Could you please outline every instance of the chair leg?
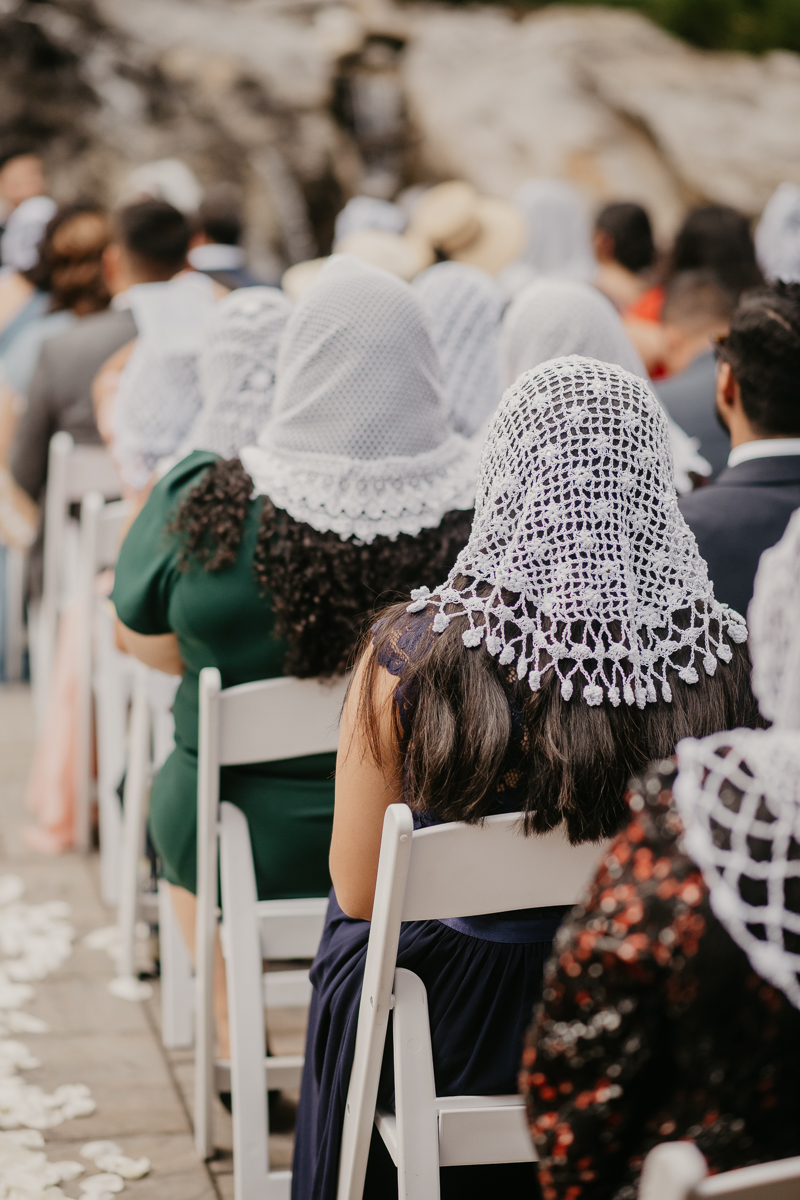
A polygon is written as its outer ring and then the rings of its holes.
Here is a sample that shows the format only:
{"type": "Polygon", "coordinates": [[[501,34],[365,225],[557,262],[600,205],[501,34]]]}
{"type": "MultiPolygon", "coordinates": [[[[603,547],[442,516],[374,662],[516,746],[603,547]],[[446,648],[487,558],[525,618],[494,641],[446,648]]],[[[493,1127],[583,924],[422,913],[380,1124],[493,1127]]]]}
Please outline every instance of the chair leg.
{"type": "Polygon", "coordinates": [[[193,1043],[194,986],[191,958],[175,915],[168,884],[162,879],[159,883],[159,937],[161,976],[162,1043],[166,1049],[189,1048],[193,1043]]]}
{"type": "MultiPolygon", "coordinates": [[[[266,1052],[264,1021],[261,943],[256,907],[257,895],[248,827],[244,814],[234,806],[224,803],[220,807],[221,825],[220,862],[224,921],[222,943],[225,954],[231,1047],[230,1053],[233,1120],[234,1200],[263,1200],[268,1183],[288,1191],[288,1180],[269,1179],[267,1081],[264,1065],[266,1052]]],[[[275,1195],[274,1188],[267,1196],[275,1195]]]]}
{"type": "Polygon", "coordinates": [[[427,997],[424,985],[417,975],[399,967],[395,972],[394,991],[393,1029],[398,1156],[398,1194],[401,1200],[440,1200],[438,1122],[427,997]]]}
{"type": "Polygon", "coordinates": [[[129,737],[128,769],[125,782],[122,853],[118,923],[120,938],[120,954],[117,974],[122,977],[133,977],[135,964],[135,931],[138,891],[138,869],[145,815],[145,794],[148,783],[150,726],[146,687],[146,669],[139,663],[135,679],[129,737]]]}

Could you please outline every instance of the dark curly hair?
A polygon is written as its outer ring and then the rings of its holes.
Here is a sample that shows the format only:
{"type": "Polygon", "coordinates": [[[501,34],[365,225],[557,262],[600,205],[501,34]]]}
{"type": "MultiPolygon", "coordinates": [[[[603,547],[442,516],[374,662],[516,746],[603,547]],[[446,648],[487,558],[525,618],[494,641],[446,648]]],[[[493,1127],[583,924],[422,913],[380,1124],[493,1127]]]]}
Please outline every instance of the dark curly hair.
{"type": "MultiPolygon", "coordinates": [[[[413,536],[401,534],[394,540],[379,535],[368,546],[330,532],[321,533],[279,509],[267,498],[262,509],[253,564],[254,574],[262,592],[269,594],[275,615],[275,634],[286,638],[288,645],[283,672],[300,677],[327,676],[342,673],[350,666],[364,630],[377,611],[426,583],[444,578],[470,535],[472,510],[446,512],[439,525],[413,536]]],[[[253,483],[238,458],[216,462],[183,501],[169,530],[182,539],[181,568],[186,569],[192,556],[212,572],[231,565],[236,559],[253,490],[253,483]]]]}

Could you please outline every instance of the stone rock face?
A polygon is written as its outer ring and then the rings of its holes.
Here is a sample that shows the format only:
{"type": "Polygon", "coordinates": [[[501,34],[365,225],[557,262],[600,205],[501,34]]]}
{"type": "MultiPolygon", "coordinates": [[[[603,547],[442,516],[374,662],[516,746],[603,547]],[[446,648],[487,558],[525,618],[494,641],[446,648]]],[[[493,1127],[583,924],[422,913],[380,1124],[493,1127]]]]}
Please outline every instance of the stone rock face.
{"type": "Polygon", "coordinates": [[[568,178],[594,200],[636,198],[649,207],[662,234],[672,233],[687,203],[712,202],[731,204],[755,215],[781,180],[800,181],[800,56],[781,53],[762,58],[694,51],[635,13],[621,10],[548,8],[516,22],[497,10],[414,12],[414,36],[406,53],[404,75],[410,112],[420,132],[420,153],[429,168],[465,176],[485,190],[507,196],[528,176],[542,174],[568,178]]]}
{"type": "Polygon", "coordinates": [[[578,185],[591,207],[611,198],[639,199],[649,207],[662,236],[672,233],[688,203],[728,202],[755,216],[781,180],[800,181],[800,56],[782,53],[759,58],[694,51],[633,12],[596,8],[549,8],[518,18],[498,8],[447,9],[427,2],[394,7],[391,0],[0,0],[0,149],[19,139],[45,147],[57,198],[93,193],[112,203],[128,170],[151,158],[181,157],[205,184],[232,180],[244,193],[255,259],[274,266],[329,250],[334,212],[357,190],[388,197],[404,186],[462,176],[488,194],[508,196],[530,175],[558,175],[578,185]]]}

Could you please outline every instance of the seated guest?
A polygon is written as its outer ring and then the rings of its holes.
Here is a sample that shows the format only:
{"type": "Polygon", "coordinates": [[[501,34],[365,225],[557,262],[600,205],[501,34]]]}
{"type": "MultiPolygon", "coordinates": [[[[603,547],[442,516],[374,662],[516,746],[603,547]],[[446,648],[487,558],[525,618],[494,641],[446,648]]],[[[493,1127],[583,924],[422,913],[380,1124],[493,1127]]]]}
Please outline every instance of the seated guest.
{"type": "Polygon", "coordinates": [[[716,414],[716,366],[714,354],[714,341],[728,332],[734,305],[731,296],[721,287],[712,271],[687,271],[674,276],[667,287],[662,314],[664,359],[670,377],[658,381],[656,390],[659,398],[670,415],[687,434],[698,439],[700,453],[710,462],[714,477],[725,467],[730,449],[730,437],[716,414]]]}
{"type": "Polygon", "coordinates": [[[46,310],[28,323],[3,356],[3,372],[5,380],[21,400],[25,400],[44,342],[70,328],[78,319],[107,309],[110,297],[102,272],[102,256],[110,238],[109,221],[104,211],[95,205],[81,203],[64,207],[55,214],[48,224],[38,248],[38,261],[25,275],[36,291],[47,296],[46,310]]]}
{"type": "Polygon", "coordinates": [[[48,447],[52,433],[66,429],[80,444],[101,442],[93,411],[91,389],[94,378],[109,356],[136,336],[136,325],[125,300],[128,289],[140,283],[169,279],[183,264],[189,237],[188,223],[174,208],[162,202],[148,200],[121,210],[112,218],[112,239],[103,256],[103,271],[106,285],[113,299],[110,309],[87,317],[66,332],[52,339],[44,346],[29,389],[28,404],[18,432],[11,465],[15,480],[33,498],[39,500],[46,479],[48,447]]]}
{"type": "Polygon", "coordinates": [[[240,205],[233,189],[223,185],[204,198],[199,207],[197,217],[198,228],[192,237],[188,254],[188,263],[195,270],[208,275],[220,285],[230,290],[264,284],[264,280],[258,278],[247,269],[245,253],[241,245],[244,231],[240,205]]]}
{"type": "Polygon", "coordinates": [[[800,609],[800,515],[794,516],[781,543],[763,555],[749,612],[753,683],[763,716],[775,724],[768,730],[740,729],[678,744],[678,777],[673,760],[654,764],[628,791],[631,822],[605,856],[587,898],[563,925],[545,974],[544,1001],[531,1027],[522,1071],[544,1200],[636,1196],[643,1157],[658,1142],[692,1140],[706,1157],[711,1173],[800,1154],[800,972],[797,842],[800,825],[800,609]]]}
{"type": "MultiPolygon", "coordinates": [[[[618,368],[575,356],[555,360],[523,375],[504,395],[484,448],[472,534],[444,584],[385,611],[364,647],[343,712],[330,863],[334,887],[319,953],[312,969],[313,992],[293,1167],[293,1197],[331,1200],[336,1194],[338,1155],[385,809],[405,799],[419,827],[449,821],[479,822],[489,814],[520,811],[529,834],[564,825],[573,844],[612,835],[625,820],[624,791],[631,766],[671,753],[679,737],[754,721],[744,622],[717,603],[696,546],[676,507],[665,415],[644,381],[618,368]]],[[[564,908],[554,907],[475,918],[403,924],[397,963],[421,975],[427,989],[437,1095],[514,1093],[520,1042],[564,908]]],[[[443,1196],[531,1197],[536,1175],[529,1164],[442,1170],[443,1196]]],[[[393,1168],[376,1142],[365,1197],[391,1196],[393,1168]]],[[[392,1083],[388,1072],[381,1085],[381,1103],[390,1103],[392,1083]]]]}
{"type": "Polygon", "coordinates": [[[792,513],[800,504],[800,400],[797,382],[800,375],[800,284],[777,283],[745,295],[733,315],[730,334],[716,345],[719,359],[716,392],[717,412],[730,433],[731,449],[727,466],[713,484],[681,499],[681,509],[707,562],[718,598],[740,612],[747,611],[760,554],[780,539],[792,513]]]}
{"type": "Polygon", "coordinates": [[[442,372],[442,381],[451,427],[466,437],[473,437],[494,414],[502,394],[499,368],[498,345],[501,319],[504,306],[502,294],[492,278],[479,268],[455,262],[441,262],[423,271],[415,278],[413,286],[427,313],[442,372]]]}
{"type": "Polygon", "coordinates": [[[158,462],[178,451],[203,405],[198,374],[198,360],[206,328],[222,289],[203,273],[183,271],[168,281],[138,285],[130,289],[128,299],[138,332],[135,342],[104,367],[104,374],[115,367],[119,370],[118,382],[102,398],[103,432],[121,481],[123,496],[140,504],[147,495],[158,462]]]}
{"type": "MultiPolygon", "coordinates": [[[[423,313],[409,287],[384,272],[344,257],[332,260],[292,313],[282,338],[274,410],[258,442],[227,462],[204,450],[192,453],[157,483],[124,542],[116,569],[114,593],[123,646],[152,666],[184,674],[175,702],[176,748],[156,778],[150,801],[150,829],[189,944],[193,938],[196,878],[197,730],[198,676],[204,666],[219,666],[224,687],[285,674],[308,676],[342,674],[348,667],[363,624],[383,597],[405,593],[436,570],[447,571],[468,537],[475,486],[474,461],[469,444],[447,429],[435,355],[423,313]]],[[[244,809],[250,828],[260,898],[325,895],[330,887],[328,861],[332,816],[334,755],[225,769],[220,796],[244,809]]],[[[269,371],[280,326],[263,338],[265,371],[269,371]]],[[[220,1048],[227,1049],[223,989],[217,1011],[220,1048]]]]}
{"type": "Polygon", "coordinates": [[[644,274],[653,266],[656,254],[651,225],[647,211],[637,203],[616,202],[605,206],[596,217],[593,237],[594,249],[598,264],[594,285],[601,291],[622,311],[637,300],[647,287],[647,281],[644,274]]]}
{"type": "MultiPolygon", "coordinates": [[[[576,281],[558,280],[542,280],[527,286],[509,307],[504,317],[500,342],[501,369],[507,385],[521,374],[553,358],[576,354],[619,366],[647,381],[647,371],[611,302],[596,289],[576,281]]],[[[680,495],[691,491],[697,477],[709,473],[709,465],[697,452],[693,442],[672,419],[667,418],[676,489],[680,495]]]]}
{"type": "MultiPolygon", "coordinates": [[[[699,270],[712,272],[720,285],[736,300],[743,291],[764,283],[756,258],[754,243],[747,218],[735,209],[726,206],[710,205],[693,209],[688,214],[676,237],[668,267],[667,280],[682,272],[699,270]]],[[[648,289],[625,313],[626,327],[643,358],[653,379],[661,378],[667,373],[663,330],[660,324],[665,293],[664,283],[648,289]]]]}
{"type": "Polygon", "coordinates": [[[271,414],[275,389],[278,348],[281,336],[292,310],[291,303],[279,288],[255,287],[226,297],[217,304],[207,326],[198,364],[198,374],[203,403],[182,450],[182,456],[194,450],[210,450],[224,459],[235,457],[243,447],[254,444],[271,414]]]}

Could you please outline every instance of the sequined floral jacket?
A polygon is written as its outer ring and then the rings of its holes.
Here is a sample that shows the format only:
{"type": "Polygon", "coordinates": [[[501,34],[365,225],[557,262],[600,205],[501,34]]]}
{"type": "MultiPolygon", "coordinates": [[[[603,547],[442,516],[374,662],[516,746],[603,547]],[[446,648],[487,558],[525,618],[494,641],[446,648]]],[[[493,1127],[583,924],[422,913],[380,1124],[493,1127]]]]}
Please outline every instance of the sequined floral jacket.
{"type": "Polygon", "coordinates": [[[746,957],[713,915],[702,874],[681,848],[682,826],[672,798],[675,763],[666,761],[632,784],[628,797],[633,819],[605,856],[584,906],[575,909],[559,931],[545,977],[542,1003],[536,1011],[524,1054],[521,1084],[527,1096],[531,1131],[541,1160],[540,1175],[544,1200],[634,1200],[643,1157],[661,1140],[692,1139],[715,1171],[800,1154],[800,1012],[754,973],[746,957]]]}

